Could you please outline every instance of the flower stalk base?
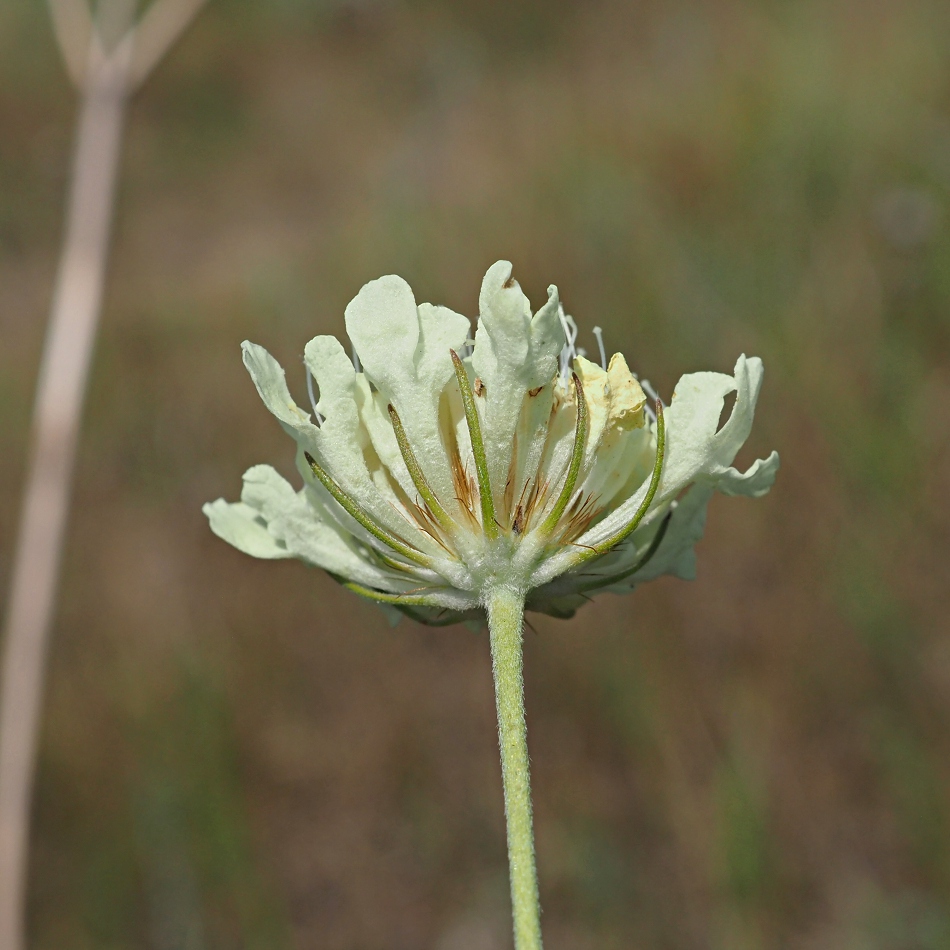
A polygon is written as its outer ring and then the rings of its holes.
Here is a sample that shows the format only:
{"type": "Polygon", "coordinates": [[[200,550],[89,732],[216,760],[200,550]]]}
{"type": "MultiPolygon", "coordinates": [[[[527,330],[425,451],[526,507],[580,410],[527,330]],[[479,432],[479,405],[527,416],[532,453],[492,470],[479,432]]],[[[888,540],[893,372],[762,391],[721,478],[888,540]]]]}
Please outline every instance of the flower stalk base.
{"type": "Polygon", "coordinates": [[[529,764],[523,694],[523,628],[524,596],[522,592],[506,587],[498,587],[488,593],[486,603],[489,624],[506,816],[515,950],[542,950],[537,873],[535,858],[529,764]]]}

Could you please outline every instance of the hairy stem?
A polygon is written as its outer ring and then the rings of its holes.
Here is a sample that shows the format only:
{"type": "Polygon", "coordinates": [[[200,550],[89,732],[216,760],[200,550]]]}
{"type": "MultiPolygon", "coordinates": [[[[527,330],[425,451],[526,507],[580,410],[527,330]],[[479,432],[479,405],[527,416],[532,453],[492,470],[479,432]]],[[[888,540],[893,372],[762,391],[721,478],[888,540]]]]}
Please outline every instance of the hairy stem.
{"type": "Polygon", "coordinates": [[[529,766],[523,694],[523,661],[522,638],[524,599],[522,592],[506,587],[498,587],[489,594],[487,601],[505,803],[515,950],[541,950],[540,910],[534,844],[529,766]]]}

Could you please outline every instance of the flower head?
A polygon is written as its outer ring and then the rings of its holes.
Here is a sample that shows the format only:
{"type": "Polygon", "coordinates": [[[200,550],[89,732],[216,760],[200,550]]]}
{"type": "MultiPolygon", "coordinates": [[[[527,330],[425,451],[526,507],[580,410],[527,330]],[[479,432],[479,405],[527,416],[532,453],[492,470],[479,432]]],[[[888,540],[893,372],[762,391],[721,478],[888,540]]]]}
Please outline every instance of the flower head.
{"type": "Polygon", "coordinates": [[[546,303],[534,314],[505,261],[494,264],[483,278],[474,342],[469,319],[443,307],[417,303],[406,281],[392,275],[366,284],[345,310],[346,326],[355,354],[352,362],[336,337],[318,335],[305,348],[306,367],[320,391],[311,416],[291,398],[283,370],[268,352],[253,343],[243,343],[244,362],[263,401],[297,443],[297,465],[305,485],[298,492],[270,466],[256,465],[245,474],[241,502],[214,501],[203,508],[215,533],[249,555],[264,558],[296,558],[322,568],[355,592],[424,622],[442,624],[480,617],[489,592],[503,585],[527,594],[526,608],[568,617],[596,590],[623,592],[660,575],[694,576],[693,546],[703,533],[706,506],[713,492],[757,497],[769,491],[779,464],[776,452],[741,473],[731,464],[750,431],[763,371],[760,359],[739,357],[733,376],[705,371],[681,377],[669,406],[650,406],[642,386],[620,353],[605,361],[600,335],[601,364],[590,362],[575,346],[577,326],[564,312],[553,285],[546,303]],[[736,393],[732,414],[719,426],[724,398],[736,393]]]}

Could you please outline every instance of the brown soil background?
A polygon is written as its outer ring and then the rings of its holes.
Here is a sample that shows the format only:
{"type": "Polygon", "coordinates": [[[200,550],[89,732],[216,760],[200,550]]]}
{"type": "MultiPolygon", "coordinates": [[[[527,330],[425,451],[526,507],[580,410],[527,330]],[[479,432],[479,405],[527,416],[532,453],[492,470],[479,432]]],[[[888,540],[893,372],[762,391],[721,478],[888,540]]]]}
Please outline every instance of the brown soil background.
{"type": "MultiPolygon", "coordinates": [[[[767,379],[744,464],[778,447],[784,468],[766,500],[715,499],[694,584],[665,578],[625,600],[606,595],[568,622],[536,617],[526,640],[527,695],[546,944],[552,950],[939,950],[950,946],[950,504],[950,8],[939,2],[579,2],[215,0],[136,100],[130,116],[106,306],[85,421],[50,677],[35,814],[30,899],[32,946],[52,950],[250,948],[322,950],[500,950],[510,945],[502,811],[487,641],[463,628],[431,631],[407,621],[391,631],[381,613],[300,564],[253,562],[212,537],[199,510],[206,499],[237,496],[242,470],[262,460],[292,472],[291,445],[258,401],[237,351],[246,336],[272,349],[303,399],[302,346],[315,333],[341,333],[343,306],[367,279],[398,272],[426,299],[474,316],[481,274],[505,257],[534,301],[554,281],[587,335],[593,325],[667,396],[683,371],[730,370],[739,351],[763,356],[767,379]]],[[[22,481],[28,419],[60,233],[74,109],[41,3],[14,0],[0,8],[0,585],[6,591],[22,481]]]]}

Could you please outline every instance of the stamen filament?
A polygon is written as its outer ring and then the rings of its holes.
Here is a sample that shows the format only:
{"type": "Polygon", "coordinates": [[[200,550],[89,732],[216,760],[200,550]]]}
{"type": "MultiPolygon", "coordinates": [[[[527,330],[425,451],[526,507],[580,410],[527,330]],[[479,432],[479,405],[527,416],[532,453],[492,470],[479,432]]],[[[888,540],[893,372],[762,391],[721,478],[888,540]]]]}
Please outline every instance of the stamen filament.
{"type": "Polygon", "coordinates": [[[307,451],[303,453],[313,473],[342,508],[372,535],[398,553],[410,560],[425,567],[432,567],[432,562],[430,558],[384,529],[363,512],[356,500],[337,483],[316,461],[307,451]]]}
{"type": "Polygon", "coordinates": [[[605,349],[603,339],[603,332],[601,327],[595,326],[592,331],[597,341],[599,350],[601,366],[605,372],[608,368],[605,349]]]}
{"type": "Polygon", "coordinates": [[[486,456],[475,399],[464,365],[455,350],[450,350],[461,395],[473,452],[479,490],[483,530],[488,538],[495,539],[498,535],[498,527],[495,517],[494,504],[486,456]]]}

